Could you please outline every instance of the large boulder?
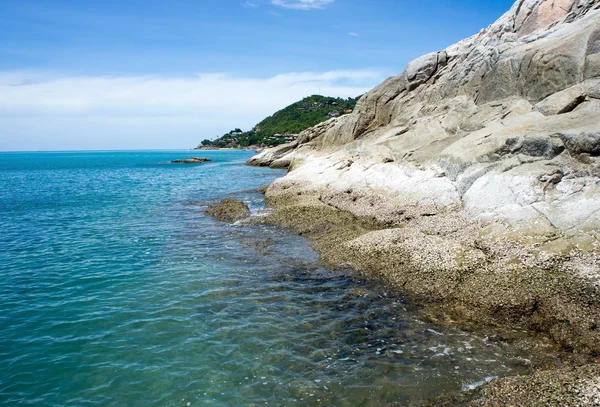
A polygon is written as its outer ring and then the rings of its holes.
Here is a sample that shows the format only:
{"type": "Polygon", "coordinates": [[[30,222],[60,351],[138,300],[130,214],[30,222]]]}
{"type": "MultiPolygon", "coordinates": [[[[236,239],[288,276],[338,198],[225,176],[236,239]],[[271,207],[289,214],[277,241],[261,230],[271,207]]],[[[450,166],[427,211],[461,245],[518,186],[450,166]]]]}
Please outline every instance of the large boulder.
{"type": "Polygon", "coordinates": [[[445,61],[446,56],[445,52],[439,53],[435,52],[423,56],[415,60],[408,64],[405,70],[405,74],[409,84],[409,90],[414,89],[431,78],[438,68],[438,60],[440,59],[439,55],[441,54],[444,61],[445,61]]]}
{"type": "Polygon", "coordinates": [[[542,101],[535,105],[535,109],[545,115],[553,115],[567,113],[575,109],[579,105],[584,102],[586,98],[586,94],[584,86],[580,85],[577,85],[551,95],[542,101]]]}
{"type": "MultiPolygon", "coordinates": [[[[292,153],[297,144],[295,140],[294,142],[283,144],[279,146],[268,148],[247,160],[246,164],[252,166],[261,166],[277,168],[287,168],[290,162],[281,160],[287,155],[292,153]]],[[[289,160],[291,162],[291,156],[289,160]]]]}
{"type": "Polygon", "coordinates": [[[586,129],[575,129],[562,132],[558,134],[558,135],[563,142],[569,152],[574,155],[585,154],[596,156],[600,155],[600,128],[594,127],[586,129]]]}

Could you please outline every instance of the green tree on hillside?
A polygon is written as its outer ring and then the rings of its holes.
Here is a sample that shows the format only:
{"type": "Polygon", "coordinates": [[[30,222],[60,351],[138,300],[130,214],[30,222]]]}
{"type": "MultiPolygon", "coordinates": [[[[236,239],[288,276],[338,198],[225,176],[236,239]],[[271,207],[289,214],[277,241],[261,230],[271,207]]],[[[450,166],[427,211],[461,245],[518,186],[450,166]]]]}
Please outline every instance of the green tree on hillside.
{"type": "Polygon", "coordinates": [[[251,131],[243,132],[237,128],[213,141],[209,145],[220,147],[233,147],[255,145],[277,145],[289,141],[284,137],[274,137],[278,134],[281,135],[296,134],[319,123],[343,114],[354,109],[359,97],[346,99],[312,95],[288,106],[261,121],[251,131]]]}

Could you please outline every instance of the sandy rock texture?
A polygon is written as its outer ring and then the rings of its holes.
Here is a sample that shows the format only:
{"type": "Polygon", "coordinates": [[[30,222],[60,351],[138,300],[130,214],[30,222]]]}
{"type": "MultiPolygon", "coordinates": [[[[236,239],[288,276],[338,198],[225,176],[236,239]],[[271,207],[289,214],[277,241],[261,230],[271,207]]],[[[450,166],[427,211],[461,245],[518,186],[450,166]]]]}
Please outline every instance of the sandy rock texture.
{"type": "Polygon", "coordinates": [[[515,325],[545,333],[568,350],[600,356],[600,0],[519,0],[503,17],[481,32],[444,50],[430,53],[408,64],[404,72],[390,78],[363,96],[352,114],[330,120],[300,134],[296,142],[278,151],[265,151],[249,164],[269,165],[278,160],[289,168],[289,174],[273,183],[266,192],[267,201],[277,209],[271,220],[309,236],[330,265],[348,266],[383,279],[421,303],[439,304],[449,319],[515,325]]]}
{"type": "Polygon", "coordinates": [[[443,396],[431,401],[427,406],[432,407],[454,406],[477,407],[499,407],[512,406],[517,407],[540,406],[569,406],[592,407],[600,405],[600,365],[588,365],[582,367],[568,368],[552,371],[538,372],[529,377],[514,377],[496,380],[488,385],[460,395],[443,396]]]}

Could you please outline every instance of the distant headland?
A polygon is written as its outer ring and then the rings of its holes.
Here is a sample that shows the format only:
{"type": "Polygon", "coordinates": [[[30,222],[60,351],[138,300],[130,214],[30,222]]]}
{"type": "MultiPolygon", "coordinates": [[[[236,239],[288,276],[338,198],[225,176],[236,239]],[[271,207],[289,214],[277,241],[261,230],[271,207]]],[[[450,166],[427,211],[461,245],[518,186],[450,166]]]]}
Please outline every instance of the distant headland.
{"type": "Polygon", "coordinates": [[[272,115],[264,119],[250,130],[246,131],[236,128],[214,140],[205,139],[194,149],[199,150],[211,150],[225,148],[243,149],[248,148],[258,149],[276,146],[294,141],[299,133],[329,119],[352,113],[360,96],[348,99],[329,97],[318,95],[312,95],[290,105],[278,111],[272,115]]]}

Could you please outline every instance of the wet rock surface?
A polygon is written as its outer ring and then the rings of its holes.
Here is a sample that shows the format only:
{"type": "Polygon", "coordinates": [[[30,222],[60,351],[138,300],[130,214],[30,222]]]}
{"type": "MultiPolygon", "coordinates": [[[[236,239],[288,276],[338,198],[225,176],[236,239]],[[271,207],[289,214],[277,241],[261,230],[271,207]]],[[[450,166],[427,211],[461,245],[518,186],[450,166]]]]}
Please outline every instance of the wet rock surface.
{"type": "Polygon", "coordinates": [[[448,395],[430,401],[424,405],[430,407],[455,406],[481,407],[522,406],[600,406],[600,364],[592,364],[581,367],[571,367],[558,370],[538,372],[530,376],[519,376],[494,380],[484,386],[462,394],[448,395]]]}
{"type": "Polygon", "coordinates": [[[213,217],[219,221],[232,223],[247,217],[249,213],[249,209],[246,204],[236,199],[228,198],[217,203],[209,205],[208,209],[206,210],[206,214],[213,217]]]}
{"type": "Polygon", "coordinates": [[[200,164],[202,163],[211,161],[212,160],[208,158],[196,157],[191,157],[193,158],[179,159],[174,160],[170,161],[173,163],[182,164],[200,164]]]}
{"type": "MultiPolygon", "coordinates": [[[[493,229],[506,226],[492,224],[483,229],[465,213],[437,213],[431,209],[417,207],[378,218],[366,213],[362,216],[326,204],[316,196],[308,193],[291,201],[281,196],[268,200],[277,211],[259,221],[283,226],[311,239],[314,248],[321,252],[321,261],[329,267],[342,269],[351,268],[368,277],[383,281],[403,295],[410,304],[422,306],[424,318],[441,325],[459,326],[477,331],[486,326],[497,328],[506,327],[508,339],[511,332],[526,330],[539,333],[542,345],[527,345],[535,347],[556,343],[566,352],[561,358],[563,364],[537,362],[535,367],[552,370],[540,376],[524,376],[497,384],[493,382],[486,386],[497,386],[486,397],[488,404],[463,404],[468,405],[499,405],[546,406],[548,399],[538,397],[539,382],[554,389],[553,397],[566,393],[556,400],[577,400],[578,395],[566,388],[556,387],[556,379],[577,383],[594,380],[592,367],[600,350],[598,331],[600,311],[600,285],[589,284],[589,280],[572,273],[578,267],[591,271],[597,270],[598,254],[581,252],[569,240],[533,243],[530,251],[515,242],[498,242],[493,229]],[[514,396],[521,395],[520,404],[503,404],[507,399],[498,396],[508,393],[508,388],[514,396]],[[557,368],[566,370],[552,373],[557,368]]],[[[457,402],[437,405],[464,405],[457,402]]],[[[372,202],[381,210],[385,205],[372,202]]],[[[569,402],[564,405],[589,405],[569,402]]]]}

